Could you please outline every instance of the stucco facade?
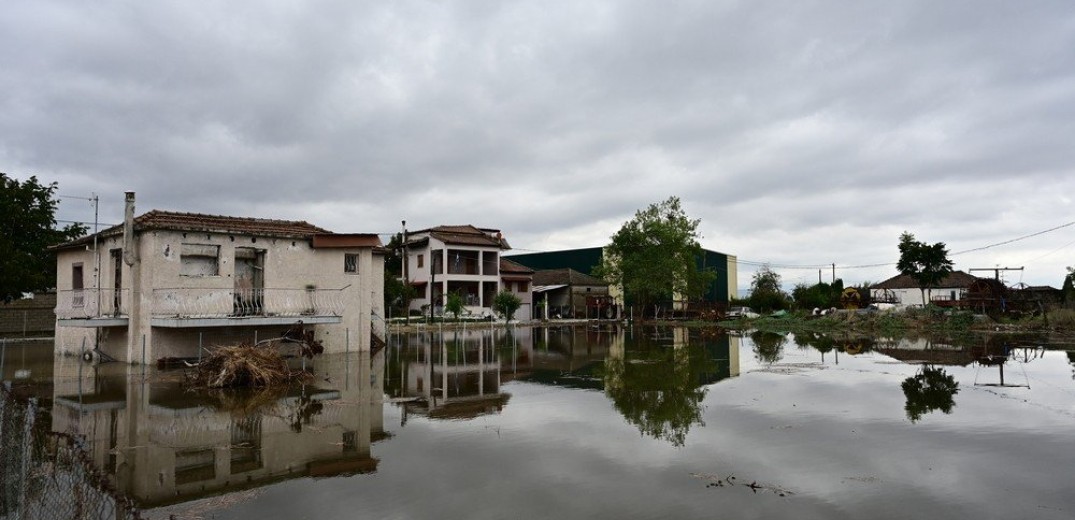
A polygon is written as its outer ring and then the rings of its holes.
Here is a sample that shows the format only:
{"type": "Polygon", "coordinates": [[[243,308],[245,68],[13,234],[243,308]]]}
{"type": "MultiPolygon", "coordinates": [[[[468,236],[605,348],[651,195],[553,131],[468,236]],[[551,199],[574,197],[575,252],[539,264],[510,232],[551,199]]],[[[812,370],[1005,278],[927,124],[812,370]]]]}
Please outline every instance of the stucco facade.
{"type": "Polygon", "coordinates": [[[303,222],[276,221],[153,211],[133,220],[127,239],[121,225],[80,240],[57,247],[57,307],[56,352],[77,353],[96,348],[105,355],[127,362],[153,362],[159,358],[196,356],[198,347],[275,337],[300,322],[313,330],[328,352],[369,349],[373,320],[383,316],[383,254],[377,235],[335,234],[303,222]]]}

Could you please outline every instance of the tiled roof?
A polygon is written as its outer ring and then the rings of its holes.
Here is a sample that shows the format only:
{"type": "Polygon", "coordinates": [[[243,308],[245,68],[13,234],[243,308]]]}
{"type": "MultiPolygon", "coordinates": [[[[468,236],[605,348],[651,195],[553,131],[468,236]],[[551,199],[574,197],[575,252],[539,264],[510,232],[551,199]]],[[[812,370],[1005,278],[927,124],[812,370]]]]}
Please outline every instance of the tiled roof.
{"type": "MultiPolygon", "coordinates": [[[[978,278],[961,271],[953,271],[933,288],[965,288],[969,286],[978,279],[978,278]]],[[[917,289],[921,286],[910,276],[901,274],[874,285],[870,288],[877,289],[917,289]]]]}
{"type": "Polygon", "coordinates": [[[600,279],[571,269],[567,268],[563,269],[541,270],[534,272],[533,283],[536,285],[557,285],[608,286],[609,284],[600,279]]]}
{"type": "Polygon", "coordinates": [[[519,274],[523,275],[528,274],[534,274],[533,270],[529,268],[508,259],[501,257],[499,263],[499,269],[502,274],[519,274]]]}
{"type": "MultiPolygon", "coordinates": [[[[152,230],[168,230],[219,233],[226,233],[267,237],[292,238],[309,238],[317,234],[328,234],[332,232],[303,221],[294,221],[236,217],[152,210],[134,219],[135,231],[152,230]]],[[[92,243],[93,234],[54,247],[53,249],[62,249],[92,243]]],[[[124,225],[117,225],[101,231],[98,237],[108,237],[122,235],[124,225]]]]}
{"type": "MultiPolygon", "coordinates": [[[[462,245],[482,247],[494,247],[500,249],[511,249],[498,230],[490,229],[480,229],[471,225],[448,225],[412,232],[416,235],[426,233],[446,244],[455,245],[462,245]]],[[[422,239],[418,239],[410,244],[414,245],[422,239]]]]}

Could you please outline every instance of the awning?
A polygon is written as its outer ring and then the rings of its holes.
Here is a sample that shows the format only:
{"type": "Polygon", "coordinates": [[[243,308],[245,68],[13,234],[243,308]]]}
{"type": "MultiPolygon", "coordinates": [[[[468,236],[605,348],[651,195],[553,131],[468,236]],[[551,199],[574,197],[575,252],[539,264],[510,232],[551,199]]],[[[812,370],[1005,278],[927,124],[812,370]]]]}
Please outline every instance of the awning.
{"type": "Polygon", "coordinates": [[[554,285],[536,286],[533,288],[533,292],[544,292],[558,289],[563,288],[569,286],[566,284],[557,284],[559,285],[554,285]]]}

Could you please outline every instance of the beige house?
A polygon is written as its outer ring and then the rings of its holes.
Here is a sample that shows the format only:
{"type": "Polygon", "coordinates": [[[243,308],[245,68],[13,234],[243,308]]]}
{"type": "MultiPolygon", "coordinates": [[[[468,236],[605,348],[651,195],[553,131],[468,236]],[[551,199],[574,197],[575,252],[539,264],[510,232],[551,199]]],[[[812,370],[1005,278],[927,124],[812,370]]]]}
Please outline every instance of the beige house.
{"type": "Polygon", "coordinates": [[[336,234],[305,222],[229,217],[154,210],[134,218],[134,193],[128,193],[125,223],[53,248],[57,256],[56,352],[77,354],[92,351],[126,362],[151,363],[161,358],[197,356],[199,346],[252,342],[278,336],[301,321],[330,352],[370,349],[373,321],[383,315],[383,247],[376,234],[336,234]]]}
{"type": "Polygon", "coordinates": [[[428,313],[432,303],[434,314],[441,314],[445,295],[454,292],[462,295],[467,312],[475,316],[493,316],[492,305],[495,295],[502,290],[510,290],[520,297],[523,304],[514,319],[528,319],[531,313],[530,282],[533,270],[513,262],[504,263],[500,253],[511,248],[498,230],[478,228],[470,225],[456,226],[440,226],[408,233],[405,251],[405,276],[408,282],[417,289],[418,295],[411,303],[410,310],[428,313]]]}

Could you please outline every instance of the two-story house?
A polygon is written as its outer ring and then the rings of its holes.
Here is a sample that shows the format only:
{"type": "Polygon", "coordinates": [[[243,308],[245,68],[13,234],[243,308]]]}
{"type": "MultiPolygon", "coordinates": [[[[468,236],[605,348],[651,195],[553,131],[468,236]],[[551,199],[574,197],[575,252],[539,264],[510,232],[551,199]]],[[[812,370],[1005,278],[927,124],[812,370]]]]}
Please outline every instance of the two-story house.
{"type": "Polygon", "coordinates": [[[376,234],[336,234],[305,222],[153,211],[134,217],[134,193],[127,192],[125,223],[52,248],[57,256],[56,352],[63,353],[97,352],[122,361],[147,364],[164,357],[198,356],[200,346],[253,342],[278,336],[301,321],[304,328],[312,328],[327,352],[370,349],[373,320],[383,315],[383,245],[376,234]]]}
{"type": "MultiPolygon", "coordinates": [[[[462,296],[467,311],[474,315],[493,316],[492,304],[496,294],[503,289],[525,287],[527,291],[515,291],[520,293],[529,292],[529,277],[533,274],[528,268],[512,263],[509,272],[501,273],[501,252],[511,249],[499,230],[479,228],[470,225],[440,226],[407,233],[405,249],[405,278],[417,289],[418,295],[411,303],[410,309],[429,313],[432,304],[434,314],[441,314],[446,295],[453,292],[462,296]]],[[[516,316],[528,317],[530,310],[529,301],[524,301],[524,308],[516,316]]]]}

